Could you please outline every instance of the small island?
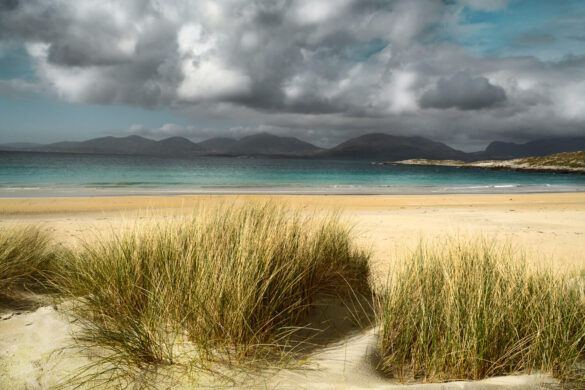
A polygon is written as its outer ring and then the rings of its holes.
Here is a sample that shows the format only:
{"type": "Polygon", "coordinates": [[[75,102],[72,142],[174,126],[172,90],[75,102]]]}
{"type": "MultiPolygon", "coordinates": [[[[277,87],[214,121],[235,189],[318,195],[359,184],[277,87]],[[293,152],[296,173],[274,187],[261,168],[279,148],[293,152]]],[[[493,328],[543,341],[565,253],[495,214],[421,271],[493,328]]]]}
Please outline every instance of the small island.
{"type": "Polygon", "coordinates": [[[579,151],[575,152],[568,152],[539,157],[520,158],[507,160],[487,160],[468,162],[457,160],[440,160],[418,159],[412,159],[390,162],[385,162],[385,164],[396,165],[414,165],[437,166],[445,166],[465,168],[473,168],[497,170],[504,170],[534,172],[559,173],[585,174],[585,151],[579,151]]]}

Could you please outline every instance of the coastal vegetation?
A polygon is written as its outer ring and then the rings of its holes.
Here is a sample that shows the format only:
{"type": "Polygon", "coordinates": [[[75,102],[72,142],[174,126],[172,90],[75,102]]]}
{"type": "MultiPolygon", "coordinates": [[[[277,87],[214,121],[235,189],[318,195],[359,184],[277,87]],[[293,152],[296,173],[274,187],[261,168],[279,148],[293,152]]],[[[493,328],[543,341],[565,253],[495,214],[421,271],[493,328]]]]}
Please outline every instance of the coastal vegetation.
{"type": "MultiPolygon", "coordinates": [[[[115,367],[121,377],[162,366],[173,366],[201,372],[213,371],[212,362],[235,368],[257,363],[277,364],[295,353],[291,340],[311,310],[319,294],[332,294],[348,298],[358,293],[369,294],[368,275],[368,254],[355,246],[351,238],[351,229],[335,215],[317,216],[269,204],[239,206],[227,205],[197,210],[192,220],[172,222],[148,228],[138,228],[109,240],[88,243],[83,250],[64,259],[58,282],[62,296],[74,302],[71,309],[81,328],[76,338],[85,346],[101,351],[100,367],[115,367]]],[[[113,371],[107,370],[108,379],[113,371]]]]}
{"type": "Polygon", "coordinates": [[[567,272],[532,266],[520,252],[494,241],[449,239],[440,245],[421,244],[392,267],[387,283],[373,291],[370,275],[370,255],[356,244],[349,224],[336,214],[315,214],[274,204],[238,203],[198,208],[190,218],[175,218],[154,224],[138,224],[130,230],[112,232],[112,236],[89,238],[85,243],[66,250],[55,245],[45,230],[29,227],[0,232],[0,291],[8,296],[18,288],[50,285],[61,311],[75,319],[75,345],[91,355],[91,363],[76,379],[86,384],[123,387],[138,380],[152,380],[148,373],[177,370],[195,382],[200,374],[229,379],[234,370],[284,366],[304,360],[303,347],[315,341],[300,338],[311,324],[307,321],[322,295],[334,297],[352,310],[371,311],[378,334],[375,367],[387,376],[402,381],[438,382],[544,371],[564,380],[585,381],[580,369],[585,355],[585,270],[567,272]],[[373,299],[372,306],[353,306],[356,295],[373,299]]]}
{"type": "Polygon", "coordinates": [[[15,228],[0,230],[0,300],[11,300],[21,293],[33,290],[38,290],[48,287],[50,277],[53,273],[55,265],[56,253],[47,232],[34,226],[20,226],[15,228]]]}
{"type": "Polygon", "coordinates": [[[380,369],[387,375],[405,380],[443,381],[457,379],[482,379],[486,377],[534,371],[549,372],[560,378],[574,380],[583,380],[583,373],[577,373],[577,363],[585,357],[585,282],[583,275],[566,273],[530,266],[522,254],[505,245],[483,240],[469,241],[449,240],[439,245],[420,245],[392,276],[382,297],[378,312],[378,318],[381,325],[379,348],[381,359],[380,369]]]}
{"type": "Polygon", "coordinates": [[[498,170],[507,170],[541,172],[566,173],[578,173],[585,174],[585,151],[578,151],[576,152],[568,152],[539,157],[534,157],[520,158],[508,160],[487,160],[471,162],[467,162],[456,160],[444,160],[412,159],[386,163],[388,164],[397,165],[418,165],[441,166],[446,166],[466,168],[476,168],[498,170]]]}

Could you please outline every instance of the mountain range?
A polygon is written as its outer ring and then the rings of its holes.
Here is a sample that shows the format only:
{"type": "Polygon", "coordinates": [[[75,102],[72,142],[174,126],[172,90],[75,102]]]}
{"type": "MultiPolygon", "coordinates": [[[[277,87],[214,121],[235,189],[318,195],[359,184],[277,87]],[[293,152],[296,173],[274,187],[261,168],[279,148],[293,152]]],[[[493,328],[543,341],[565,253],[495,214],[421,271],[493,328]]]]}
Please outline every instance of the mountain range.
{"type": "Polygon", "coordinates": [[[468,153],[452,148],[445,144],[422,137],[397,136],[381,133],[371,133],[350,139],[330,149],[321,148],[293,137],[283,137],[265,133],[260,133],[238,139],[223,137],[218,137],[195,143],[184,137],[172,137],[157,141],[135,135],[123,137],[103,137],[80,142],[61,142],[44,145],[25,143],[16,143],[0,145],[0,150],[92,154],[113,154],[186,157],[197,156],[251,156],[300,157],[318,159],[393,161],[412,159],[454,160],[471,161],[490,159],[503,159],[549,155],[555,153],[585,150],[585,137],[553,138],[537,140],[522,144],[494,141],[484,151],[468,153]]]}
{"type": "Polygon", "coordinates": [[[396,136],[380,133],[373,133],[357,137],[344,142],[330,149],[318,153],[318,157],[325,158],[345,160],[363,160],[392,161],[404,159],[407,156],[436,156],[436,159],[467,159],[467,153],[452,148],[442,143],[429,140],[425,138],[416,136],[412,137],[396,136]]]}
{"type": "Polygon", "coordinates": [[[502,142],[495,141],[489,144],[484,153],[499,156],[505,156],[509,158],[536,157],[565,152],[573,152],[585,150],[585,136],[581,137],[549,138],[535,140],[522,144],[502,142]]]}

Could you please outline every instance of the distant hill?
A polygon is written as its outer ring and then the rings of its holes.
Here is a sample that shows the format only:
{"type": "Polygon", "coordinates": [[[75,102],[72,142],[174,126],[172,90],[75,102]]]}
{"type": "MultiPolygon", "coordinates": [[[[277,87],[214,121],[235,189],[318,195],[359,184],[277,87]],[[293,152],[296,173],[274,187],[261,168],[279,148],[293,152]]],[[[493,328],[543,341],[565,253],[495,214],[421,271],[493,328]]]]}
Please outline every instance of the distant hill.
{"type": "Polygon", "coordinates": [[[238,143],[236,139],[225,137],[214,137],[198,143],[198,145],[209,153],[225,154],[229,152],[234,145],[238,143]]]}
{"type": "Polygon", "coordinates": [[[263,132],[238,139],[223,137],[216,137],[197,143],[183,137],[172,137],[157,141],[134,135],[123,137],[103,137],[81,142],[62,142],[45,145],[29,143],[13,143],[0,145],[0,150],[13,151],[33,151],[67,153],[114,154],[189,157],[194,156],[281,156],[327,159],[384,161],[395,161],[413,159],[474,161],[483,160],[502,160],[516,158],[542,156],[558,153],[585,150],[585,137],[559,138],[542,139],[520,144],[494,141],[483,151],[468,153],[452,148],[445,144],[418,136],[411,137],[390,135],[383,133],[371,133],[350,139],[330,149],[323,149],[294,137],[283,137],[263,132]]]}
{"type": "Polygon", "coordinates": [[[47,152],[72,153],[107,154],[145,155],[162,156],[189,156],[222,154],[223,155],[280,155],[297,156],[322,150],[311,144],[292,137],[281,137],[265,133],[261,133],[245,137],[239,140],[219,137],[210,139],[199,143],[194,143],[186,138],[180,137],[173,137],[157,141],[135,135],[124,137],[103,137],[81,142],[62,142],[29,148],[36,151],[47,152]]]}
{"type": "Polygon", "coordinates": [[[233,144],[228,149],[230,153],[235,154],[258,155],[301,155],[314,153],[322,149],[321,148],[293,137],[279,137],[265,132],[245,137],[233,144]]]}
{"type": "Polygon", "coordinates": [[[182,137],[171,137],[159,141],[146,148],[142,154],[162,156],[187,156],[196,154],[200,154],[206,150],[200,146],[192,142],[186,138],[182,137]]]}
{"type": "Polygon", "coordinates": [[[489,144],[485,150],[485,154],[493,156],[493,158],[509,158],[532,157],[543,156],[565,152],[572,152],[581,150],[585,150],[585,137],[565,137],[561,138],[552,138],[540,139],[521,144],[496,141],[489,144]]]}
{"type": "Polygon", "coordinates": [[[466,160],[469,158],[467,153],[454,149],[442,143],[433,141],[422,137],[412,137],[396,136],[380,133],[373,133],[357,137],[344,142],[333,148],[316,154],[317,157],[324,158],[359,160],[390,161],[419,158],[440,159],[453,159],[466,160]]]}
{"type": "Polygon", "coordinates": [[[172,137],[157,141],[152,140],[135,135],[124,137],[103,137],[80,142],[62,142],[46,145],[36,148],[37,151],[49,152],[68,153],[109,154],[141,155],[164,156],[188,156],[204,152],[203,148],[187,139],[182,137],[172,137]]]}
{"type": "Polygon", "coordinates": [[[218,137],[209,139],[197,144],[211,154],[240,155],[284,155],[295,156],[309,154],[321,150],[321,148],[293,137],[281,137],[264,132],[258,134],[247,136],[239,140],[225,137],[218,137]]]}
{"type": "Polygon", "coordinates": [[[47,145],[37,148],[38,151],[54,152],[77,153],[104,154],[146,154],[146,151],[154,147],[157,142],[139,136],[133,135],[125,137],[113,137],[111,136],[93,139],[81,142],[60,142],[47,145]]]}

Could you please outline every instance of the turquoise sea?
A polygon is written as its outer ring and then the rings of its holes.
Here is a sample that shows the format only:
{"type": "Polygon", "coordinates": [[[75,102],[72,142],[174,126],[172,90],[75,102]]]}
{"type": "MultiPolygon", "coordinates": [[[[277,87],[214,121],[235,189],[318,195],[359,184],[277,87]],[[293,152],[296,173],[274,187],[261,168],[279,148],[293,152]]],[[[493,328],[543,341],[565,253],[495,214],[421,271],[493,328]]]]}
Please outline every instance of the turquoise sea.
{"type": "Polygon", "coordinates": [[[413,193],[492,193],[585,191],[585,175],[511,172],[447,167],[399,166],[384,165],[368,161],[333,161],[296,159],[207,157],[189,158],[163,158],[140,156],[100,155],[14,152],[0,152],[0,197],[71,196],[89,196],[159,194],[236,193],[380,194],[413,193]]]}

